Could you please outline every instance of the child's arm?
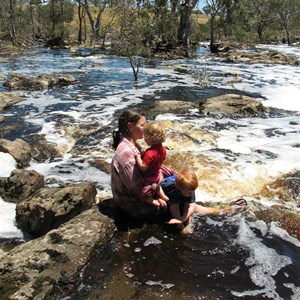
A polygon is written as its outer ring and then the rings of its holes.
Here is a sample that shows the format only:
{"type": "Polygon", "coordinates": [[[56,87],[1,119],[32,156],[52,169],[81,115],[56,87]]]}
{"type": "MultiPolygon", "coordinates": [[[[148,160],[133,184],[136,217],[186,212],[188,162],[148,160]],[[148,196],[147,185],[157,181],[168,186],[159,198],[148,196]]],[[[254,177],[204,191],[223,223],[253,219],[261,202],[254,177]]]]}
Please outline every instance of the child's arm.
{"type": "Polygon", "coordinates": [[[143,161],[140,154],[139,153],[136,157],[136,161],[138,166],[141,171],[145,171],[147,170],[149,166],[143,163],[143,161]]]}

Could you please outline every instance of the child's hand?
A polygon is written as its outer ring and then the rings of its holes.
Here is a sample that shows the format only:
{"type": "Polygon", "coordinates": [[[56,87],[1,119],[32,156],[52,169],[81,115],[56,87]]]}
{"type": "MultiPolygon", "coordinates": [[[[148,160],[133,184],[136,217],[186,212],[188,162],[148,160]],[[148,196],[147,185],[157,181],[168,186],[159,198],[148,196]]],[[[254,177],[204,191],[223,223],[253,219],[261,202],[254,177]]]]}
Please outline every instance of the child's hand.
{"type": "Polygon", "coordinates": [[[146,201],[149,205],[150,204],[154,206],[159,207],[161,206],[166,207],[167,205],[165,201],[161,199],[150,199],[150,198],[146,201]]]}
{"type": "Polygon", "coordinates": [[[167,206],[166,201],[159,198],[156,200],[159,202],[160,206],[166,207],[167,206]]]}

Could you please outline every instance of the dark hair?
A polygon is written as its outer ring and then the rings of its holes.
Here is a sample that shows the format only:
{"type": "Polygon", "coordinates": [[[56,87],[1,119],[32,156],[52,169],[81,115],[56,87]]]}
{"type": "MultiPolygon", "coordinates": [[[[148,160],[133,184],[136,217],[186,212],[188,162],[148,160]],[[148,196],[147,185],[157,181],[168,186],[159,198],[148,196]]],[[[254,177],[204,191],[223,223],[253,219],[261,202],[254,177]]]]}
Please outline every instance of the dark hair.
{"type": "Polygon", "coordinates": [[[118,129],[117,131],[113,131],[113,148],[115,151],[117,147],[123,137],[127,137],[126,138],[130,137],[131,133],[128,128],[127,124],[130,122],[133,124],[135,124],[139,121],[141,117],[145,116],[145,114],[143,113],[137,112],[130,110],[125,110],[120,116],[118,122],[118,129]]]}

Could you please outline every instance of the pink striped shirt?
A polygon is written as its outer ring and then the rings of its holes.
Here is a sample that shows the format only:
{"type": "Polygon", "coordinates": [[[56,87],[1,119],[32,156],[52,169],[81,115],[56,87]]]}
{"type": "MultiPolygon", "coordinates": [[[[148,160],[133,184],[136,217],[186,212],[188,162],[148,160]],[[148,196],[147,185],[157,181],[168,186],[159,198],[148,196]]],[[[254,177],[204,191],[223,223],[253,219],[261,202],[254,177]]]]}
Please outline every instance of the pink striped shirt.
{"type": "MultiPolygon", "coordinates": [[[[125,138],[123,138],[117,148],[112,161],[111,185],[114,200],[117,205],[130,215],[136,217],[142,217],[158,210],[157,208],[150,204],[146,203],[147,199],[152,198],[152,191],[147,192],[143,192],[143,189],[147,184],[142,177],[139,169],[136,163],[136,155],[142,150],[140,145],[134,146],[130,141],[125,138]]],[[[171,176],[174,172],[163,165],[161,170],[164,176],[171,176]]]]}

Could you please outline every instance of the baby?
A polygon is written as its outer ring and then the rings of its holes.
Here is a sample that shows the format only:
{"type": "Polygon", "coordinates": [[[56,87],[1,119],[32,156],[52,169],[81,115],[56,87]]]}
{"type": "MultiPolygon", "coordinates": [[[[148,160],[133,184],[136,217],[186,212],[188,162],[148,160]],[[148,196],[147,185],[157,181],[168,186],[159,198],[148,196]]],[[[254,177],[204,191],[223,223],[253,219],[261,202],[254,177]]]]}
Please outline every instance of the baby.
{"type": "Polygon", "coordinates": [[[165,140],[165,136],[166,136],[164,127],[160,123],[156,122],[151,122],[145,124],[143,128],[144,139],[146,143],[149,147],[144,151],[142,158],[140,154],[136,156],[136,161],[138,166],[145,181],[151,184],[157,184],[156,189],[156,193],[159,198],[165,201],[170,200],[165,194],[160,185],[163,181],[163,177],[160,171],[162,164],[166,157],[166,149],[162,144],[165,140]]]}

